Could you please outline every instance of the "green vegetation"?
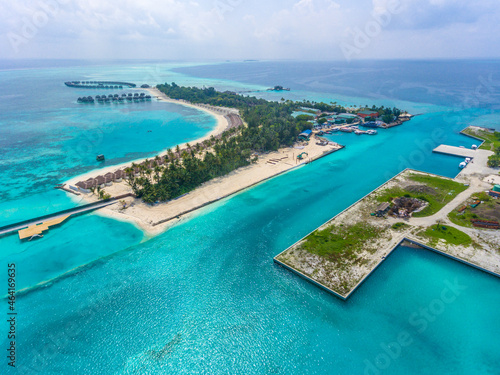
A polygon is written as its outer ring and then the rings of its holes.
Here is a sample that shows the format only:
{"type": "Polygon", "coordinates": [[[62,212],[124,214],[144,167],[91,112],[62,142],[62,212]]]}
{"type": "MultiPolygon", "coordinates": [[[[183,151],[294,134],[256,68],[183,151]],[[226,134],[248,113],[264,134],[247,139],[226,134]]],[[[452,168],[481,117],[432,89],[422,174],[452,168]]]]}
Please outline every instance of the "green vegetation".
{"type": "Polygon", "coordinates": [[[493,151],[500,147],[500,132],[494,131],[496,132],[491,132],[484,130],[471,130],[469,127],[462,132],[465,134],[480,138],[484,140],[484,142],[479,149],[483,149],[493,151]]]}
{"type": "Polygon", "coordinates": [[[336,263],[341,263],[346,260],[355,258],[355,254],[366,244],[371,240],[379,236],[383,230],[364,222],[360,222],[350,226],[331,226],[321,230],[317,230],[308,236],[302,246],[306,250],[311,253],[316,254],[329,260],[336,263]]]}
{"type": "Polygon", "coordinates": [[[409,227],[409,225],[403,222],[398,222],[394,224],[390,227],[393,229],[397,230],[404,229],[408,227],[409,227]]]}
{"type": "Polygon", "coordinates": [[[302,114],[297,116],[296,115],[296,120],[301,121],[310,121],[314,120],[314,116],[302,114]]]}
{"type": "Polygon", "coordinates": [[[495,132],[491,132],[483,130],[472,130],[468,128],[463,131],[463,133],[477,137],[483,139],[484,141],[480,148],[483,149],[493,151],[496,153],[490,156],[488,160],[488,166],[493,168],[500,167],[500,132],[496,131],[495,132]]]}
{"type": "Polygon", "coordinates": [[[489,220],[500,220],[500,205],[485,192],[481,192],[472,195],[466,204],[461,205],[449,213],[448,217],[452,223],[465,227],[473,227],[470,219],[489,220]],[[482,202],[476,207],[472,207],[469,205],[478,200],[482,202]],[[458,211],[462,208],[461,212],[458,211]]]}
{"type": "Polygon", "coordinates": [[[175,151],[169,150],[167,158],[161,162],[158,156],[139,165],[134,165],[126,170],[128,181],[135,194],[146,203],[164,202],[188,193],[210,179],[225,175],[241,167],[249,165],[257,159],[251,155],[255,152],[277,151],[280,147],[291,147],[297,139],[298,134],[307,129],[311,129],[310,116],[304,115],[293,117],[293,113],[306,107],[315,110],[334,112],[346,112],[345,108],[339,105],[305,101],[296,103],[286,99],[278,102],[241,95],[228,91],[220,92],[212,88],[181,87],[174,83],[157,85],[157,88],[171,98],[185,100],[190,102],[237,108],[247,125],[229,129],[219,136],[181,150],[177,147],[175,151]]]}
{"type": "Polygon", "coordinates": [[[409,179],[420,184],[418,185],[411,185],[404,188],[397,187],[385,190],[378,196],[377,200],[381,202],[390,202],[395,198],[404,196],[419,199],[428,202],[428,205],[421,211],[413,213],[413,217],[421,217],[430,216],[436,213],[457,195],[468,188],[467,186],[455,181],[435,176],[415,174],[410,174],[409,179]]]}
{"type": "Polygon", "coordinates": [[[445,240],[448,244],[455,245],[462,245],[467,246],[472,244],[473,242],[470,236],[463,232],[459,230],[452,227],[437,224],[427,228],[425,231],[418,233],[422,236],[430,239],[430,245],[435,247],[440,239],[445,240]]]}

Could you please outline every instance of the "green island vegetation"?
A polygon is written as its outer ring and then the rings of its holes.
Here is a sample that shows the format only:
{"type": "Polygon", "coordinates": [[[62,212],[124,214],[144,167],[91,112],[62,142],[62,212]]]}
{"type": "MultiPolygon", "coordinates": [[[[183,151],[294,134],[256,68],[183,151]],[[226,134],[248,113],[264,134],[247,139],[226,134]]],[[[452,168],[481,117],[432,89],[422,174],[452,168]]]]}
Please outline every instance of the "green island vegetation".
{"type": "Polygon", "coordinates": [[[397,222],[390,227],[395,230],[399,230],[411,227],[409,225],[403,222],[397,222]]]}
{"type": "Polygon", "coordinates": [[[241,167],[249,165],[258,159],[253,154],[277,150],[281,147],[292,147],[301,132],[312,127],[309,117],[303,116],[292,117],[293,112],[298,111],[305,107],[319,111],[338,112],[347,112],[346,108],[334,103],[330,104],[307,101],[300,102],[286,101],[270,101],[227,91],[223,92],[216,91],[213,87],[207,88],[185,87],[166,83],[157,85],[158,89],[172,99],[181,99],[193,103],[201,103],[210,105],[237,108],[247,126],[228,129],[219,136],[180,150],[178,146],[174,151],[168,150],[165,166],[160,164],[158,156],[139,165],[133,165],[125,170],[129,183],[135,195],[147,203],[164,202],[181,196],[193,190],[205,182],[217,177],[223,176],[241,167]]]}
{"type": "Polygon", "coordinates": [[[436,213],[456,196],[468,188],[464,184],[448,179],[432,176],[416,174],[410,174],[409,179],[420,184],[416,185],[410,185],[405,188],[395,187],[385,190],[376,199],[381,202],[391,202],[394,198],[403,197],[416,198],[427,202],[428,204],[423,210],[413,213],[413,217],[423,217],[430,216],[436,213]]]}
{"type": "Polygon", "coordinates": [[[477,219],[480,220],[489,220],[500,221],[500,202],[495,200],[485,192],[480,192],[472,195],[471,196],[468,202],[458,207],[449,213],[448,217],[452,223],[465,227],[473,227],[471,220],[477,219]]]}
{"type": "Polygon", "coordinates": [[[380,236],[384,229],[375,227],[365,222],[361,222],[351,225],[333,225],[321,230],[317,230],[310,234],[301,245],[302,248],[310,253],[318,255],[334,263],[340,264],[347,260],[351,260],[356,258],[356,253],[372,240],[380,236]]]}
{"type": "Polygon", "coordinates": [[[472,130],[468,128],[463,131],[463,133],[477,137],[483,139],[484,143],[480,147],[480,149],[494,151],[494,154],[489,157],[488,162],[488,166],[493,168],[500,167],[500,132],[496,131],[492,132],[484,130],[472,130]]]}
{"type": "Polygon", "coordinates": [[[469,246],[469,245],[473,244],[471,237],[465,233],[457,229],[450,226],[446,226],[438,224],[434,224],[418,234],[421,236],[430,239],[430,246],[436,246],[441,239],[446,241],[448,244],[469,246]]]}

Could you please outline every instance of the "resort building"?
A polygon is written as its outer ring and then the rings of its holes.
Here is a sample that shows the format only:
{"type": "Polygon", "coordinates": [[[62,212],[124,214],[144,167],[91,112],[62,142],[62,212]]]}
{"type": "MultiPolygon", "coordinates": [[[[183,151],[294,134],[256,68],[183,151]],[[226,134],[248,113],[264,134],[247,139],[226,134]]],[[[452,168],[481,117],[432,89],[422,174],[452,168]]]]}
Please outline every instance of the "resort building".
{"type": "Polygon", "coordinates": [[[358,116],[364,119],[368,117],[377,118],[379,115],[380,114],[376,111],[372,110],[362,110],[357,113],[358,116]]]}

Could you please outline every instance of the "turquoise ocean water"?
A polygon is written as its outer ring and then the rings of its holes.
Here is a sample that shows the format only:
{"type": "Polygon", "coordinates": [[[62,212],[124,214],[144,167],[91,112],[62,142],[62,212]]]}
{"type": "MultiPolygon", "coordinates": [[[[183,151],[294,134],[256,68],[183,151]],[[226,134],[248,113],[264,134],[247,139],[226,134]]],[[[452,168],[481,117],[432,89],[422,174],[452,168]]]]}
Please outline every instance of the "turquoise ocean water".
{"type": "Polygon", "coordinates": [[[161,235],[150,239],[133,226],[94,215],[81,216],[47,233],[42,240],[20,244],[16,236],[0,237],[1,285],[6,285],[7,263],[16,263],[18,287],[29,290],[18,297],[17,372],[0,363],[5,373],[40,374],[174,374],[181,373],[240,374],[497,374],[500,361],[499,279],[434,254],[403,247],[397,250],[347,302],[342,302],[273,264],[272,257],[407,166],[451,177],[458,173],[458,159],[431,153],[438,143],[469,146],[476,141],[457,133],[470,123],[498,128],[498,62],[476,62],[475,69],[462,61],[445,76],[442,65],[403,63],[398,67],[366,63],[347,72],[342,65],[306,63],[299,70],[294,63],[259,63],[208,65],[138,62],[89,63],[71,62],[29,63],[17,71],[5,63],[0,75],[3,90],[0,103],[0,169],[5,182],[0,187],[0,225],[73,206],[74,202],[52,187],[67,178],[98,167],[94,154],[105,153],[109,165],[139,158],[206,134],[216,122],[202,112],[157,102],[104,106],[77,105],[75,98],[99,93],[65,88],[64,80],[113,79],[153,84],[166,81],[189,85],[209,85],[277,100],[284,98],[335,101],[350,105],[383,104],[422,114],[403,126],[381,131],[374,137],[360,137],[350,133],[330,136],[347,148],[209,207],[161,235]],[[268,93],[265,88],[279,83],[292,88],[289,93],[268,93]],[[467,71],[466,78],[457,83],[454,74],[462,76],[467,71]],[[388,78],[389,69],[401,72],[388,78]],[[403,339],[405,346],[393,344],[403,339]]]}

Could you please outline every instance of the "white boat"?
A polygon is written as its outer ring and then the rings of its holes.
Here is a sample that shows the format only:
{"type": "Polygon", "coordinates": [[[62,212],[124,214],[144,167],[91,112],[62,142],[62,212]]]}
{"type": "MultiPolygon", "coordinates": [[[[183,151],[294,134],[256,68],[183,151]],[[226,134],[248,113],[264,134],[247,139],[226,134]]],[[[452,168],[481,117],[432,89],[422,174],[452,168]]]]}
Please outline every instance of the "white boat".
{"type": "Polygon", "coordinates": [[[377,134],[377,131],[375,130],[368,130],[367,129],[366,134],[373,135],[377,134]]]}
{"type": "Polygon", "coordinates": [[[459,165],[460,168],[465,168],[467,165],[467,163],[465,162],[461,162],[459,165]]]}

